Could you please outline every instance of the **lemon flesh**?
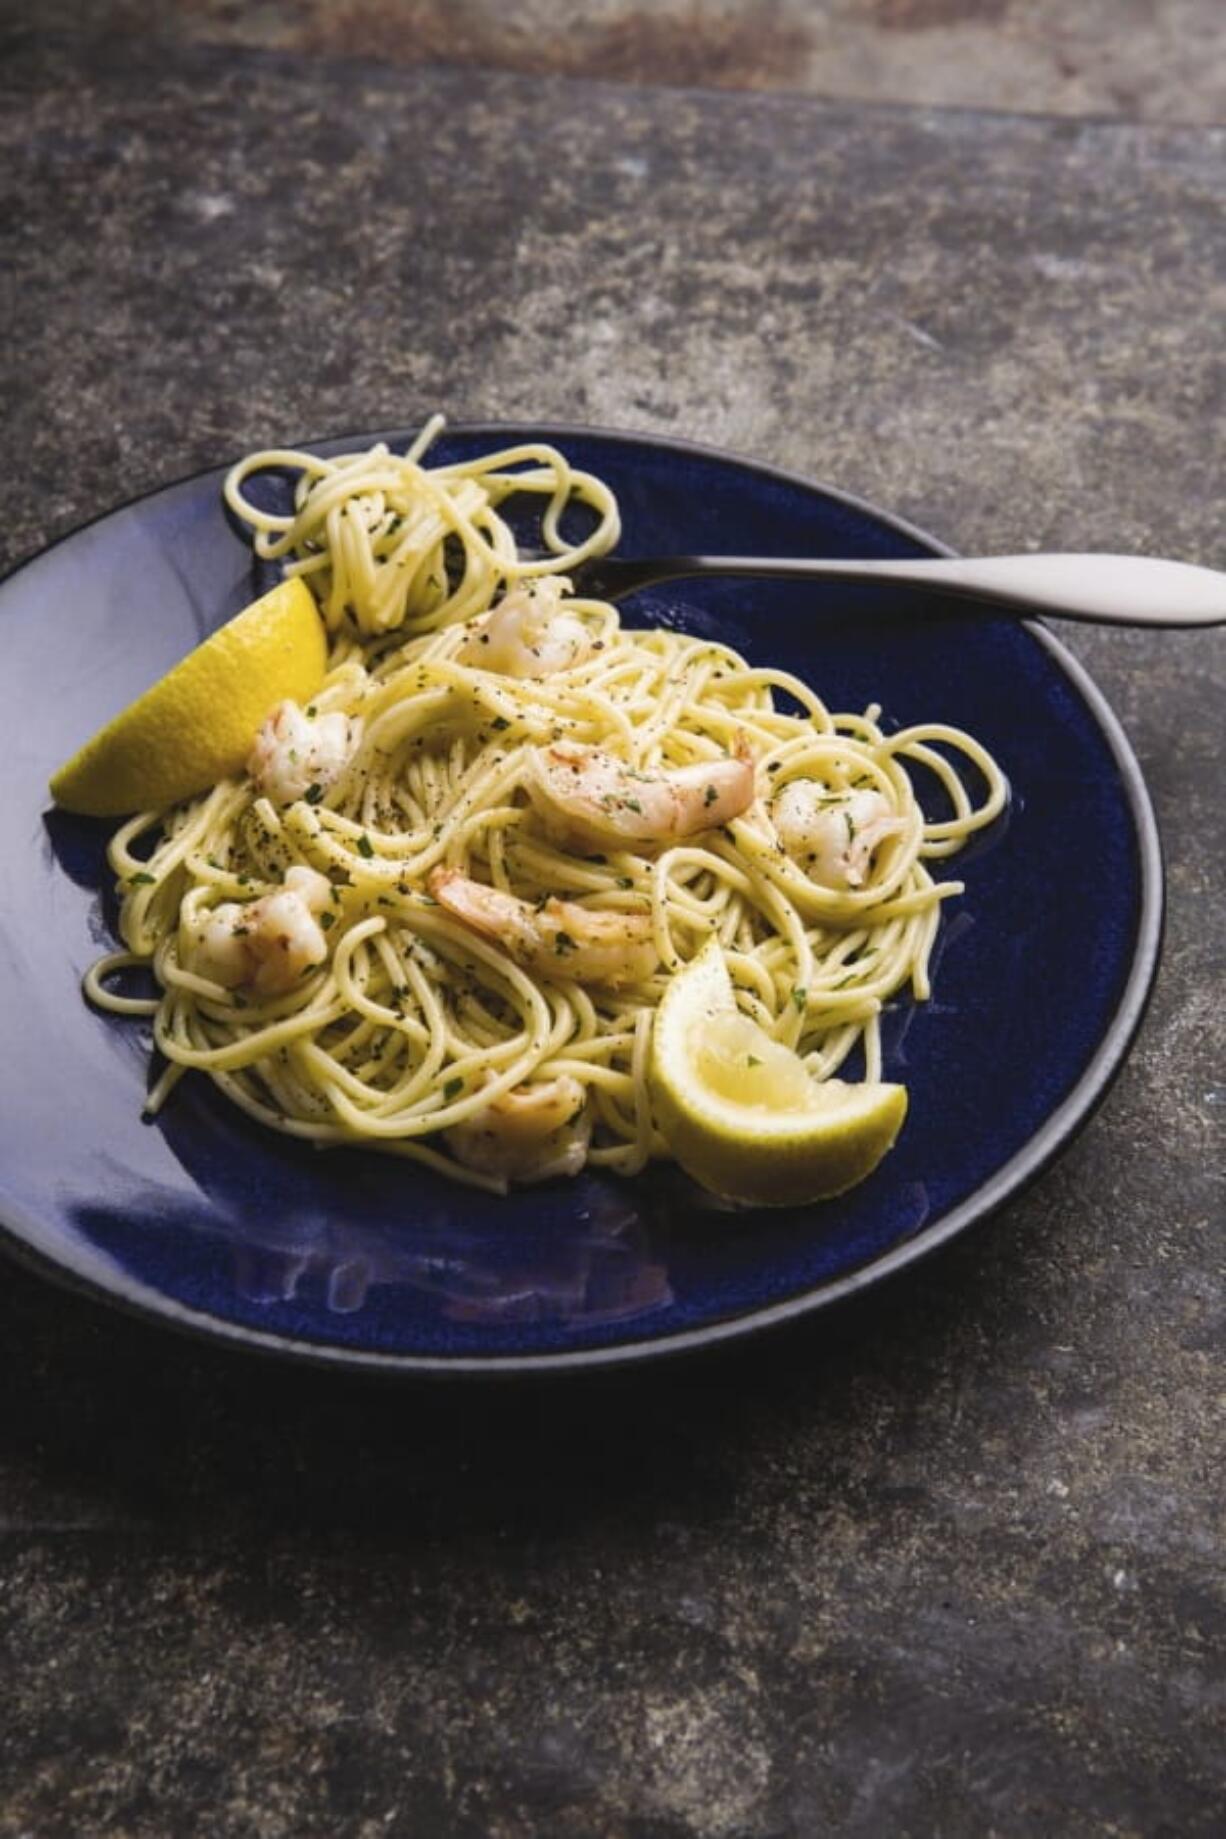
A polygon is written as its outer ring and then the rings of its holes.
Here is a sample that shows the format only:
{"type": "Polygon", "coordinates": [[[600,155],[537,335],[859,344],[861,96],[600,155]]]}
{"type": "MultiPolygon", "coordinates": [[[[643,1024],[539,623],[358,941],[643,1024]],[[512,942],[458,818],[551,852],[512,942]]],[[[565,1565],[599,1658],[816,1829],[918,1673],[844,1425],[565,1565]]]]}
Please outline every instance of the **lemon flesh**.
{"type": "Polygon", "coordinates": [[[678,1163],[702,1186],[725,1199],[760,1206],[798,1205],[838,1195],[867,1177],[893,1145],[907,1113],[906,1089],[896,1084],[812,1080],[798,1056],[737,1011],[733,990],[718,942],[714,940],[670,983],[655,1019],[648,1075],[657,1123],[678,1163]]]}
{"type": "Polygon", "coordinates": [[[317,691],[327,670],[324,627],[309,589],[296,576],[281,583],[226,623],[97,733],[50,779],[51,796],[65,809],[88,816],[116,816],[162,808],[199,793],[242,768],[259,725],[275,703],[288,697],[303,702],[317,691]]]}

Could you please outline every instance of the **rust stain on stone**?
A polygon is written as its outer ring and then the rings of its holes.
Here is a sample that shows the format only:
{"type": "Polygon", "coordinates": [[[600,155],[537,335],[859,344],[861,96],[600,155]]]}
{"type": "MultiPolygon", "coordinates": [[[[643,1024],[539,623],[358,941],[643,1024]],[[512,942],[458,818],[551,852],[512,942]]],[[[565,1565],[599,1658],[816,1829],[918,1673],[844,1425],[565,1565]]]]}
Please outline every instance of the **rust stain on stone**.
{"type": "Polygon", "coordinates": [[[608,23],[585,23],[581,7],[561,9],[557,27],[544,31],[506,14],[458,7],[446,0],[343,0],[311,12],[294,35],[304,50],[414,64],[433,62],[619,81],[752,89],[785,86],[809,48],[809,34],[794,20],[782,19],[772,0],[756,0],[733,13],[713,16],[695,5],[665,13],[646,7],[633,8],[608,23]]]}
{"type": "Polygon", "coordinates": [[[504,64],[507,41],[513,44],[516,34],[501,32],[493,21],[469,15],[443,0],[340,0],[339,4],[315,6],[294,34],[300,47],[306,51],[411,64],[438,62],[504,64]]]}
{"type": "Polygon", "coordinates": [[[741,6],[735,14],[705,18],[696,7],[670,16],[642,7],[607,28],[597,52],[599,63],[589,74],[630,81],[664,81],[671,84],[762,89],[786,84],[809,50],[809,36],[796,20],[782,20],[768,3],[741,6]]]}
{"type": "Polygon", "coordinates": [[[869,9],[878,25],[885,30],[917,31],[942,26],[997,22],[1007,13],[1011,0],[869,0],[869,9]]]}

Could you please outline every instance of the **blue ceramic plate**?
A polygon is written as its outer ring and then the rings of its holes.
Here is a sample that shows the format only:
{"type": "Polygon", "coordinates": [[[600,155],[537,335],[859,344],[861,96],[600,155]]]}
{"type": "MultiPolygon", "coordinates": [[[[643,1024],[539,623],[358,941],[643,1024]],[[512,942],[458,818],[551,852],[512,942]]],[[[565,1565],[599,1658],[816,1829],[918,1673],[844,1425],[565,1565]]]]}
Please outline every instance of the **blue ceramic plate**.
{"type": "MultiPolygon", "coordinates": [[[[0,1141],[0,1213],[9,1245],[45,1270],[131,1308],[230,1342],[338,1365],[458,1372],[574,1368],[694,1347],[772,1324],[864,1288],[937,1246],[1012,1196],[1083,1123],[1125,1056],[1156,969],[1161,923],[1161,868],[1155,826],[1138,767],[1119,725],[1084,672],[1042,626],[961,616],[954,607],[870,591],[738,582],[684,586],[641,597],[625,615],[711,634],[809,680],[835,710],[879,702],[897,724],[936,718],[971,729],[1003,763],[1014,789],[1009,817],[958,859],[966,897],[947,906],[930,1004],[898,1003],[886,1021],[886,1074],[908,1083],[911,1112],[898,1146],[872,1178],[843,1199],[805,1210],[736,1214],[715,1210],[670,1169],[628,1183],[597,1176],[497,1198],[461,1189],[403,1162],[353,1150],[322,1155],[251,1124],[196,1075],[183,1082],[156,1123],[141,1122],[149,1059],[148,1026],[93,1014],[79,994],[81,972],[109,942],[113,913],[103,860],[107,826],[49,810],[45,782],[61,758],[263,586],[222,510],[217,471],[187,480],[112,513],[47,550],[0,586],[6,667],[0,685],[6,771],[0,825],[0,1007],[7,1025],[0,1141]]],[[[938,549],[930,538],[867,506],[787,474],[683,443],[566,428],[538,430],[615,487],[624,513],[624,554],[693,551],[900,557],[938,549]]],[[[457,459],[529,431],[485,427],[452,430],[435,451],[457,459]]]]}

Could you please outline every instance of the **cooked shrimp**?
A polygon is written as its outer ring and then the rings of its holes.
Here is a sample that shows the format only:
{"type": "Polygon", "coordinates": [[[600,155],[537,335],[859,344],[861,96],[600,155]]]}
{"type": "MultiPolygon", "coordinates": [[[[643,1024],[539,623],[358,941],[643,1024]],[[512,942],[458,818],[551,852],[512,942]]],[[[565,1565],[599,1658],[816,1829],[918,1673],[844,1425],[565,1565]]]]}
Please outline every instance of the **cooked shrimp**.
{"type": "Polygon", "coordinates": [[[439,867],[429,877],[430,892],[442,907],[474,931],[499,943],[518,964],[534,973],[612,986],[641,982],[655,971],[658,959],[650,916],[616,911],[597,911],[551,896],[540,907],[469,878],[457,870],[439,867]]]}
{"type": "Polygon", "coordinates": [[[315,786],[322,792],[338,780],[349,758],[356,740],[355,725],[342,712],[309,717],[295,701],[286,699],[273,708],[258,731],[246,765],[260,792],[277,804],[288,804],[303,796],[315,786]]]}
{"type": "Polygon", "coordinates": [[[607,752],[565,743],[532,750],[529,756],[527,791],[547,831],[560,846],[577,849],[662,846],[726,823],[748,809],[755,795],[754,766],[744,743],[740,741],[734,757],[675,768],[637,771],[607,752]]]}
{"type": "Polygon", "coordinates": [[[487,616],[476,622],[456,653],[457,662],[519,679],[539,679],[584,663],[591,652],[591,637],[581,619],[560,610],[559,602],[571,584],[562,577],[545,577],[534,583],[525,583],[511,590],[487,616]]]}
{"type": "Polygon", "coordinates": [[[862,887],[875,849],[884,840],[905,830],[905,820],[895,814],[883,794],[871,788],[833,794],[818,782],[801,778],[785,785],[773,802],[771,814],[780,844],[789,856],[818,884],[836,891],[862,887]]]}
{"type": "Polygon", "coordinates": [[[228,988],[246,986],[259,996],[272,997],[285,993],[308,971],[326,962],[328,951],[325,936],[316,916],[330,905],[332,889],[326,877],[303,865],[289,868],[282,887],[249,903],[226,902],[207,912],[189,942],[188,960],[191,970],[228,988]]]}
{"type": "Polygon", "coordinates": [[[591,1133],[591,1122],[583,1088],[575,1078],[565,1075],[548,1082],[519,1086],[497,1097],[474,1117],[443,1132],[445,1142],[460,1162],[481,1172],[524,1183],[578,1174],[585,1164],[591,1133]]]}

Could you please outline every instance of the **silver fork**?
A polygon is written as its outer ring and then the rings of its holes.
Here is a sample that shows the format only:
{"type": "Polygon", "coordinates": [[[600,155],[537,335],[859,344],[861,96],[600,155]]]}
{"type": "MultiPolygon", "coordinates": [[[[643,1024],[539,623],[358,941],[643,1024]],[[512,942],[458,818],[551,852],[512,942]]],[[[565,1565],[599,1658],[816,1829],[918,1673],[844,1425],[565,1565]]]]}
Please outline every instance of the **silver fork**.
{"type": "Polygon", "coordinates": [[[902,588],[927,590],[977,603],[984,611],[1053,615],[1068,619],[1111,624],[1178,628],[1226,624],[1226,574],[1200,566],[1152,557],[1089,553],[877,560],[702,556],[698,555],[626,559],[596,557],[571,572],[576,594],[616,602],[637,591],[669,581],[702,577],[751,577],[780,580],[889,583],[902,588]]]}

